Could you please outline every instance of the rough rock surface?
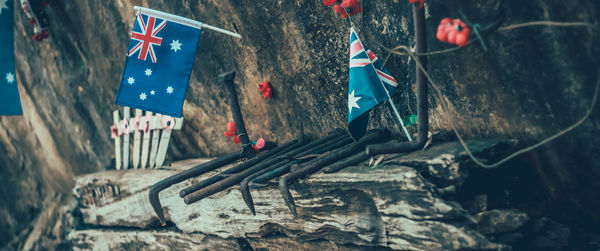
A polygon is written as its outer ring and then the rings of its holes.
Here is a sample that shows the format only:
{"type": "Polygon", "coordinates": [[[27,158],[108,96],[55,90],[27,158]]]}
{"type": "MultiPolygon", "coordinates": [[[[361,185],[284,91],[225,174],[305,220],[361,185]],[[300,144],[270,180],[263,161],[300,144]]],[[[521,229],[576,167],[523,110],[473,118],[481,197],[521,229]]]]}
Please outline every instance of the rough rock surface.
{"type": "MultiPolygon", "coordinates": [[[[289,248],[307,244],[312,249],[317,245],[316,240],[326,240],[339,246],[352,245],[362,250],[369,247],[408,250],[502,249],[507,247],[490,241],[473,227],[475,222],[471,215],[456,202],[444,199],[439,192],[439,187],[422,176],[415,168],[399,164],[408,156],[392,155],[374,169],[365,163],[330,174],[317,174],[292,186],[292,192],[298,208],[298,216],[294,217],[284,203],[274,182],[265,188],[251,190],[256,204],[257,215],[253,216],[243,201],[240,192],[234,187],[187,206],[178,195],[178,191],[196,181],[215,175],[216,171],[173,186],[160,193],[160,199],[168,220],[172,223],[174,228],[183,232],[174,234],[117,230],[110,232],[110,228],[154,229],[158,227],[158,220],[147,199],[148,188],[159,180],[205,161],[204,159],[195,159],[174,163],[168,169],[154,170],[110,171],[81,176],[77,178],[75,193],[80,205],[79,211],[82,223],[88,227],[104,229],[100,232],[88,230],[73,230],[68,236],[68,244],[75,246],[101,246],[118,247],[135,239],[138,246],[163,248],[159,246],[168,244],[154,240],[175,238],[174,247],[179,247],[190,240],[176,237],[184,234],[203,234],[223,239],[222,246],[230,245],[232,239],[246,239],[250,246],[261,245],[272,236],[278,236],[269,249],[285,246],[289,248]],[[118,187],[118,193],[106,190],[97,190],[108,185],[114,188],[118,187]],[[92,190],[96,194],[93,203],[85,202],[92,190]],[[115,238],[101,237],[102,233],[119,236],[115,238]],[[150,236],[145,242],[141,235],[150,236]]],[[[438,144],[425,151],[412,154],[412,164],[428,170],[441,170],[451,166],[457,169],[455,173],[442,173],[438,177],[466,179],[470,163],[465,160],[465,154],[457,143],[438,144]]],[[[504,146],[498,141],[468,141],[477,154],[504,146]]]]}
{"type": "Polygon", "coordinates": [[[521,212],[517,210],[511,209],[496,209],[493,210],[482,212],[474,216],[475,220],[477,223],[477,230],[485,234],[495,234],[507,232],[515,230],[520,227],[524,225],[529,219],[526,213],[521,212]]]}
{"type": "MultiPolygon", "coordinates": [[[[188,17],[239,32],[244,38],[240,41],[207,30],[202,33],[184,109],[186,124],[181,132],[174,133],[169,155],[170,160],[218,155],[236,148],[222,134],[226,121],[231,119],[230,112],[224,104],[225,92],[216,82],[216,74],[228,70],[237,70],[240,99],[250,135],[283,142],[293,138],[300,123],[310,133],[321,135],[332,128],[345,125],[346,117],[348,24],[318,0],[260,1],[218,0],[81,0],[77,1],[51,1],[48,8],[51,36],[42,42],[31,40],[32,29],[21,11],[15,11],[15,39],[17,76],[24,113],[23,117],[0,117],[0,219],[0,247],[27,235],[44,209],[43,200],[56,191],[66,193],[73,187],[73,176],[111,168],[113,156],[109,130],[111,111],[120,107],[112,104],[121,74],[128,37],[133,23],[133,5],[141,5],[188,17]],[[264,80],[271,81],[276,97],[267,101],[259,94],[257,84],[264,80]]],[[[490,51],[485,52],[476,44],[452,53],[429,57],[431,72],[452,104],[461,131],[472,137],[493,137],[520,138],[526,142],[541,139],[573,123],[587,108],[597,72],[600,50],[598,33],[592,28],[553,28],[539,26],[490,34],[485,38],[490,51]]],[[[596,111],[588,122],[564,137],[529,155],[531,176],[553,202],[553,207],[569,212],[560,215],[585,215],[575,223],[593,227],[600,221],[599,188],[600,164],[600,138],[596,137],[599,118],[596,111]]],[[[409,5],[403,0],[388,1],[362,1],[363,13],[353,19],[364,41],[382,58],[386,55],[380,44],[390,47],[399,44],[412,45],[412,21],[409,5]]],[[[598,22],[600,4],[597,0],[565,1],[507,1],[505,24],[542,20],[598,22]]],[[[435,29],[442,17],[457,17],[459,8],[474,22],[487,24],[498,8],[489,1],[462,1],[451,0],[426,5],[429,50],[450,48],[434,40],[435,29]]],[[[414,114],[413,65],[404,57],[391,57],[387,66],[400,83],[406,83],[394,97],[402,115],[414,114]]],[[[387,106],[381,106],[372,113],[372,126],[398,128],[387,106]]],[[[440,112],[438,100],[430,98],[431,126],[448,129],[448,122],[440,112]]]]}

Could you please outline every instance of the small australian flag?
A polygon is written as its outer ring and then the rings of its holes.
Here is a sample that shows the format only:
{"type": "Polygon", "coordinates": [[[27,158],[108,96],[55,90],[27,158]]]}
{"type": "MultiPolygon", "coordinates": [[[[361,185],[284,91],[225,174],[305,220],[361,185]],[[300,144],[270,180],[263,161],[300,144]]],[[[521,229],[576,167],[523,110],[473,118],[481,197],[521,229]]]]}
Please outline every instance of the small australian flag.
{"type": "Polygon", "coordinates": [[[183,105],[200,35],[200,29],[163,17],[138,13],[135,22],[128,48],[124,69],[115,103],[121,105],[181,118],[183,105]]]}
{"type": "Polygon", "coordinates": [[[22,115],[22,110],[18,90],[15,72],[14,51],[14,37],[13,28],[14,24],[13,15],[13,1],[0,0],[0,31],[1,35],[0,44],[0,115],[22,115]]]}
{"type": "Polygon", "coordinates": [[[366,133],[369,117],[369,112],[372,108],[385,101],[397,90],[398,83],[383,66],[381,60],[361,42],[353,28],[351,28],[350,39],[349,81],[348,112],[348,128],[352,137],[356,140],[360,139],[366,133]]]}

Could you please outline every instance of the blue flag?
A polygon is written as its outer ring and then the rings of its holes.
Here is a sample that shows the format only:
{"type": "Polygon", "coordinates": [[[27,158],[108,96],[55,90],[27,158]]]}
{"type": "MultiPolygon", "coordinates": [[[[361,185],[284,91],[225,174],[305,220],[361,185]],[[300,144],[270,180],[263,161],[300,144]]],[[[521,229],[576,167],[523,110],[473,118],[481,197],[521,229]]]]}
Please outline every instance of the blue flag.
{"type": "Polygon", "coordinates": [[[183,18],[176,20],[169,19],[170,13],[163,16],[155,14],[147,14],[138,13],[136,18],[129,45],[123,73],[116,98],[115,103],[121,105],[176,117],[182,117],[182,109],[190,75],[193,65],[200,34],[200,28],[190,26],[181,22],[183,18]]]}
{"type": "Polygon", "coordinates": [[[22,115],[22,110],[18,90],[15,72],[14,51],[14,39],[13,28],[14,24],[13,15],[13,1],[8,1],[0,0],[0,32],[2,38],[0,40],[0,115],[22,115]]]}
{"type": "Polygon", "coordinates": [[[370,109],[387,100],[397,89],[398,83],[390,74],[387,70],[382,68],[383,64],[360,40],[353,28],[351,28],[350,39],[349,81],[348,112],[348,128],[352,137],[356,140],[360,139],[366,132],[369,116],[370,109]]]}

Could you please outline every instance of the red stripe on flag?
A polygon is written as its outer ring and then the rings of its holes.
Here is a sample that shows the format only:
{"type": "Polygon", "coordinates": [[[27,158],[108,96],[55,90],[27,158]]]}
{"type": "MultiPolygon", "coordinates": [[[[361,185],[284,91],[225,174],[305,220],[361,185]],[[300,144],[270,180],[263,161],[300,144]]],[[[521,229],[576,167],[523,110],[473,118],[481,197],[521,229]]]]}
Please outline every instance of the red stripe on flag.
{"type": "Polygon", "coordinates": [[[383,72],[379,70],[377,70],[378,75],[379,75],[395,83],[397,83],[397,82],[394,78],[383,72]]]}
{"type": "Polygon", "coordinates": [[[364,48],[361,43],[357,40],[357,42],[353,43],[351,46],[350,54],[352,55],[361,51],[365,49],[364,48]]]}
{"type": "Polygon", "coordinates": [[[375,60],[377,57],[370,49],[368,52],[368,55],[371,61],[375,61],[375,60]]]}

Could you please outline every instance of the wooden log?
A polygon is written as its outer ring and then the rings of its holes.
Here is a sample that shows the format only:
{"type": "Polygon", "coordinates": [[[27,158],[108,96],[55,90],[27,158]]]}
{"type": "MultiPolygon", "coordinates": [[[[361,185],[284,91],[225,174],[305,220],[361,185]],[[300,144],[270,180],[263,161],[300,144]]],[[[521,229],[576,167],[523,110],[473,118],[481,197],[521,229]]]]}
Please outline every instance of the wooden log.
{"type": "MultiPolygon", "coordinates": [[[[414,153],[411,162],[399,155],[390,155],[376,169],[363,165],[353,166],[332,174],[318,174],[291,186],[291,192],[297,200],[298,216],[294,217],[287,209],[274,182],[262,189],[253,190],[257,215],[253,216],[247,208],[240,193],[234,187],[187,206],[178,195],[179,190],[216,173],[211,173],[173,186],[163,191],[160,196],[167,219],[184,233],[201,233],[227,238],[263,237],[275,235],[282,235],[295,241],[306,241],[323,239],[340,244],[408,250],[491,249],[504,247],[492,242],[469,226],[474,223],[472,218],[459,204],[440,198],[439,187],[422,176],[418,169],[428,170],[432,173],[455,175],[465,174],[470,165],[458,143],[438,144],[427,151],[414,153]],[[440,167],[459,170],[442,173],[440,167]],[[409,163],[418,168],[401,165],[396,163],[409,163]]],[[[190,160],[174,163],[169,169],[153,170],[135,170],[124,172],[111,171],[78,177],[76,187],[99,186],[111,182],[118,185],[121,191],[120,198],[100,198],[97,204],[80,209],[83,222],[90,226],[133,227],[145,229],[158,227],[158,221],[147,199],[147,190],[152,184],[181,170],[198,164],[204,160],[190,160]]],[[[468,142],[476,154],[498,146],[496,141],[468,142]]],[[[461,179],[453,176],[449,180],[461,179]]]]}
{"type": "Polygon", "coordinates": [[[130,231],[98,230],[93,229],[91,230],[81,230],[70,232],[67,238],[73,250],[96,250],[100,251],[107,250],[200,250],[239,250],[239,246],[237,241],[233,239],[226,239],[200,234],[188,234],[162,230],[144,231],[130,231]]]}

